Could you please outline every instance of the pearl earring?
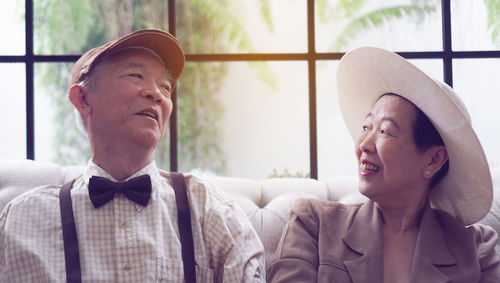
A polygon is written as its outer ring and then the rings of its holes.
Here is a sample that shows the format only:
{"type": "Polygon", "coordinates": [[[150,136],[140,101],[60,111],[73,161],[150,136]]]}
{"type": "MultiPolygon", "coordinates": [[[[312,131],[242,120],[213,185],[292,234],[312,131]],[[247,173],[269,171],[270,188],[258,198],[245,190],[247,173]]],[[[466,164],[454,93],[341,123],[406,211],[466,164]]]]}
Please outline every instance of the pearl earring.
{"type": "Polygon", "coordinates": [[[424,171],[424,175],[427,177],[429,177],[431,175],[431,171],[427,169],[427,170],[424,171]]]}

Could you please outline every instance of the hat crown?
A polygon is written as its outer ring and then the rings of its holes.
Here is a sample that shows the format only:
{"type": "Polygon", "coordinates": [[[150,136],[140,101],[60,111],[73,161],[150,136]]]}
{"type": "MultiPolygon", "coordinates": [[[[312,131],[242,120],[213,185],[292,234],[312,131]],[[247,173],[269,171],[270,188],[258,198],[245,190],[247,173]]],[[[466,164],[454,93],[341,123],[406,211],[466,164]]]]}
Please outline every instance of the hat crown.
{"type": "Polygon", "coordinates": [[[100,62],[100,59],[111,53],[133,46],[137,46],[152,50],[158,55],[172,76],[174,86],[184,67],[185,62],[184,53],[180,44],[174,36],[165,31],[157,29],[144,29],[135,31],[118,39],[110,41],[98,47],[89,50],[78,59],[72,70],[71,85],[77,84],[84,80],[87,75],[92,72],[93,68],[100,62]]]}

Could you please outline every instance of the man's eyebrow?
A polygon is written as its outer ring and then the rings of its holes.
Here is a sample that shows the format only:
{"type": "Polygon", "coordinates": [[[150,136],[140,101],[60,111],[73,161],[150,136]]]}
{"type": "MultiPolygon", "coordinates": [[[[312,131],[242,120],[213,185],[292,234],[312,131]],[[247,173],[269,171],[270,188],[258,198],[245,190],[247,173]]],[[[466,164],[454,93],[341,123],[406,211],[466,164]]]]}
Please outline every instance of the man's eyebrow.
{"type": "Polygon", "coordinates": [[[132,62],[128,63],[124,68],[126,69],[127,68],[134,68],[136,67],[140,68],[144,66],[144,64],[139,62],[132,62]]]}
{"type": "MultiPolygon", "coordinates": [[[[125,66],[123,68],[124,70],[130,68],[143,68],[145,64],[140,62],[130,62],[125,66]]],[[[170,84],[170,78],[168,70],[165,69],[164,72],[165,77],[169,82],[170,84]]]]}

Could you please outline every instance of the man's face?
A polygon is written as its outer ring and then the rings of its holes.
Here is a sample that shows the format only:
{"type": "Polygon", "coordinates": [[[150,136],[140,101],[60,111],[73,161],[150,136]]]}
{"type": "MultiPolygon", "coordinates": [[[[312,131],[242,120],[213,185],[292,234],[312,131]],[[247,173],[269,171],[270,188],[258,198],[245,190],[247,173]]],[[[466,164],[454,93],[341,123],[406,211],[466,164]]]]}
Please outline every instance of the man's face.
{"type": "Polygon", "coordinates": [[[128,146],[143,146],[155,148],[163,137],[166,130],[166,126],[172,110],[172,104],[171,97],[172,87],[167,71],[158,58],[146,50],[136,49],[128,49],[112,55],[105,59],[95,70],[96,84],[94,89],[87,87],[86,92],[88,92],[87,100],[91,110],[87,118],[87,125],[90,138],[95,146],[110,147],[120,144],[128,146]]]}

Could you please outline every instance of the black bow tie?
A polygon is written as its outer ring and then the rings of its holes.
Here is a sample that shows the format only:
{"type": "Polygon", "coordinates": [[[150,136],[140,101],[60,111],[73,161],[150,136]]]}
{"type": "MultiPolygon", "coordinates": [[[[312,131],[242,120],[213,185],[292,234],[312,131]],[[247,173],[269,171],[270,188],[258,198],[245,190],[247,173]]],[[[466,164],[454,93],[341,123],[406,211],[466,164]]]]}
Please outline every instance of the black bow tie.
{"type": "Polygon", "coordinates": [[[142,206],[146,206],[150,198],[151,192],[151,181],[149,175],[143,175],[131,179],[125,182],[117,183],[109,180],[103,177],[92,176],[89,181],[89,196],[91,201],[95,208],[98,208],[114,198],[115,193],[122,193],[129,199],[142,206]]]}

